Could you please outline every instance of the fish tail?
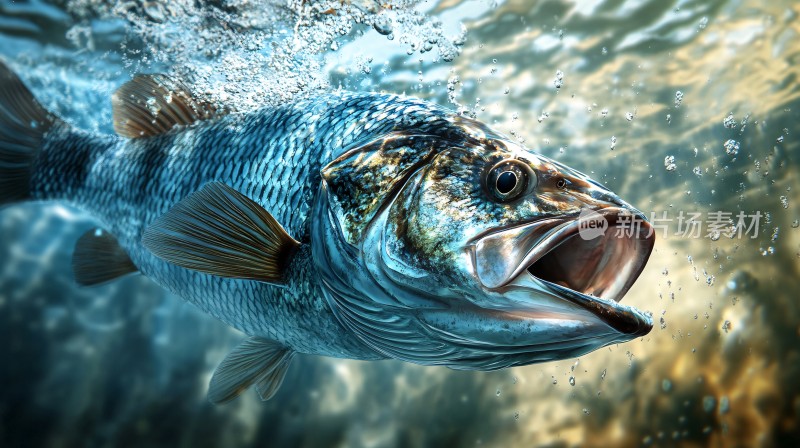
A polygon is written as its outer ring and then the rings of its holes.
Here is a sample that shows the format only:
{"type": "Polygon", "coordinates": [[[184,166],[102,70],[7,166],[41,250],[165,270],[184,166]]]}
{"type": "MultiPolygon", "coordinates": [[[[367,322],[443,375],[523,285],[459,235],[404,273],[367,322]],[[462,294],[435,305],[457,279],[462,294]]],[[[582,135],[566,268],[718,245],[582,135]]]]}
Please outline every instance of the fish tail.
{"type": "Polygon", "coordinates": [[[30,91],[19,78],[4,62],[0,61],[0,206],[32,199],[32,187],[31,182],[36,158],[43,146],[46,134],[55,125],[62,122],[39,104],[30,91]]]}

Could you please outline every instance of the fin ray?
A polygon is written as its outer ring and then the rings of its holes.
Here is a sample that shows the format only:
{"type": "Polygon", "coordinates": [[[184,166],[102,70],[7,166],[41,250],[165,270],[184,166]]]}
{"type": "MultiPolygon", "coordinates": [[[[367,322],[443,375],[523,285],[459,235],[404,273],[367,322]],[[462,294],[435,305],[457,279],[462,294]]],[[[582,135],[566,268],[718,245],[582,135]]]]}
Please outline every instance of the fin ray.
{"type": "Polygon", "coordinates": [[[100,229],[91,229],[82,235],[76,244],[72,262],[73,272],[77,283],[84,286],[91,286],[101,284],[131,273],[138,272],[137,268],[113,235],[100,229]]]}
{"type": "Polygon", "coordinates": [[[33,95],[20,79],[4,62],[0,61],[0,205],[30,199],[30,184],[35,156],[41,148],[44,135],[58,120],[40,105],[33,95]]]}
{"type": "Polygon", "coordinates": [[[247,389],[255,384],[262,400],[267,400],[273,396],[282,383],[294,352],[274,341],[251,337],[235,348],[222,362],[215,371],[210,381],[208,395],[209,401],[215,404],[222,404],[234,399],[247,389]]]}
{"type": "Polygon", "coordinates": [[[142,241],[146,248],[155,255],[171,263],[185,268],[223,277],[247,279],[275,283],[285,283],[284,270],[299,245],[268,212],[259,205],[234,189],[220,182],[212,182],[178,203],[164,215],[160,217],[145,230],[142,241]]]}
{"type": "Polygon", "coordinates": [[[222,111],[210,103],[195,98],[187,87],[180,82],[162,74],[139,74],[119,88],[112,97],[112,104],[114,120],[114,128],[118,135],[130,138],[138,138],[165,134],[178,125],[187,126],[199,121],[222,115],[222,111]]]}

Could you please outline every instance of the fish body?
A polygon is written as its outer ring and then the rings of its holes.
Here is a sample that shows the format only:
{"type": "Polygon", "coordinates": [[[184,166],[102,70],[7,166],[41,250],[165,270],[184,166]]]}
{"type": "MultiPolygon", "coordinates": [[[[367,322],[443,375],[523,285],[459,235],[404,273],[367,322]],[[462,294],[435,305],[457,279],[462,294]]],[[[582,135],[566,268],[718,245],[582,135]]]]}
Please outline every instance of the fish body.
{"type": "Polygon", "coordinates": [[[251,198],[273,215],[296,240],[309,243],[312,202],[321,182],[321,168],[358,142],[372,140],[398,127],[411,127],[416,122],[442,126],[445,112],[415,99],[386,95],[339,93],[247,114],[226,116],[172,133],[141,139],[127,139],[116,136],[98,136],[72,129],[54,130],[45,144],[33,176],[33,197],[38,200],[62,200],[90,213],[125,248],[140,272],[208,313],[247,334],[284,342],[301,352],[361,359],[382,357],[360,344],[337,323],[323,297],[311,263],[310,248],[303,249],[291,265],[290,282],[285,286],[213,276],[175,266],[155,256],[142,245],[142,234],[147,226],[181,200],[211,181],[221,181],[251,198]]]}
{"type": "Polygon", "coordinates": [[[186,87],[165,77],[136,77],[114,97],[116,136],[94,135],[72,128],[42,109],[12,72],[3,66],[0,72],[0,171],[0,202],[31,200],[67,202],[95,216],[100,227],[81,238],[76,248],[74,267],[79,283],[94,284],[136,271],[251,337],[223,361],[211,381],[210,399],[224,403],[253,384],[264,400],[275,393],[295,353],[369,360],[393,358],[421,364],[488,370],[570,357],[648,333],[653,323],[648,315],[617,303],[643,269],[655,237],[640,213],[587,176],[524,148],[482,124],[420,99],[386,94],[337,92],[244,114],[227,113],[193,98],[186,87]],[[622,239],[604,235],[579,239],[587,211],[606,224],[637,218],[641,226],[622,239]]]}

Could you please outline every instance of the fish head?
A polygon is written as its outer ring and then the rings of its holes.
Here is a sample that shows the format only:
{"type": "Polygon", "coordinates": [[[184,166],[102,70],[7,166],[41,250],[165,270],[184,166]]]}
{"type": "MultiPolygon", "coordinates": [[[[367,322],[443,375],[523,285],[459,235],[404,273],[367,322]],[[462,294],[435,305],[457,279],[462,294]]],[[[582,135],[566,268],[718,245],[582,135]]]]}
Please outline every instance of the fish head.
{"type": "MultiPolygon", "coordinates": [[[[332,200],[328,207],[327,222],[334,223],[326,237],[340,242],[329,248],[327,262],[346,267],[334,277],[323,275],[334,310],[344,325],[360,336],[369,346],[385,355],[422,364],[443,364],[453,368],[487,370],[578,356],[609,344],[623,342],[646,334],[653,328],[650,315],[618,303],[642,271],[653,248],[655,235],[643,214],[586,175],[496,135],[483,132],[479,137],[442,141],[423,135],[398,143],[409,160],[398,170],[400,156],[373,165],[370,176],[373,180],[382,176],[374,170],[391,171],[391,186],[370,191],[377,196],[359,187],[351,192],[352,202],[332,200]],[[348,221],[347,209],[359,209],[358,224],[348,221]],[[373,204],[365,208],[359,201],[373,204]]],[[[335,193],[337,180],[326,177],[326,187],[335,193]]],[[[373,164],[364,155],[358,163],[373,164]]]]}

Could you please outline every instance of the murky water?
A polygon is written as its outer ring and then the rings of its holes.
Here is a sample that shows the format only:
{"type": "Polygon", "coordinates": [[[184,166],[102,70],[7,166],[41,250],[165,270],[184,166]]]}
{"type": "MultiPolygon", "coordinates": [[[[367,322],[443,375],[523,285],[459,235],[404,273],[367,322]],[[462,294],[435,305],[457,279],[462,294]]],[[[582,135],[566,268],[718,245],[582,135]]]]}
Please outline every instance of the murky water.
{"type": "Polygon", "coordinates": [[[396,92],[434,100],[491,124],[534,149],[588,173],[654,218],[659,236],[654,256],[624,302],[653,312],[656,327],[647,337],[570,360],[488,373],[454,371],[390,361],[368,363],[299,356],[274,400],[261,404],[252,393],[225,407],[212,407],[204,397],[212,369],[242,336],[144,279],[134,276],[93,290],[75,287],[69,270],[73,243],[92,224],[91,217],[61,206],[29,204],[0,211],[0,357],[0,446],[195,446],[284,445],[399,446],[411,445],[558,446],[797,446],[800,442],[800,183],[798,177],[800,142],[800,4],[792,1],[485,1],[395,2],[390,10],[380,2],[178,1],[1,1],[0,6],[0,55],[14,66],[45,105],[79,127],[111,133],[109,95],[135,72],[164,71],[184,78],[209,98],[240,110],[286,101],[322,89],[396,92]]]}

